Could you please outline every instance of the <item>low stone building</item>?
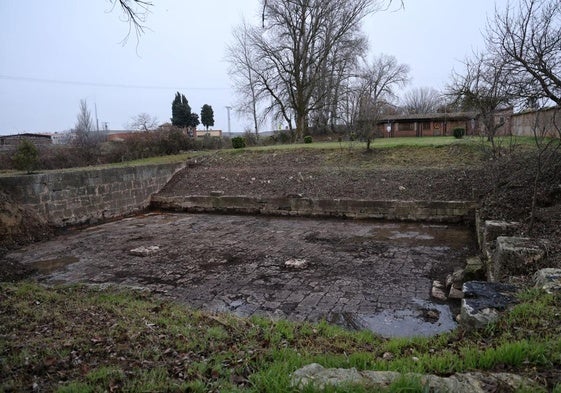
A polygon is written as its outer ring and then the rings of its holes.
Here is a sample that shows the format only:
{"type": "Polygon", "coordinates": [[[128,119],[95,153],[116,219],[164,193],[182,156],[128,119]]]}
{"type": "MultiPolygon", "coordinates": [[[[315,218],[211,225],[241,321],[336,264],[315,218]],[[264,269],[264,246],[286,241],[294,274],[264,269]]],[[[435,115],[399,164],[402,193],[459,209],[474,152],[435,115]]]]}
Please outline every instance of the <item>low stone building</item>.
{"type": "Polygon", "coordinates": [[[512,116],[512,131],[513,135],[520,136],[557,137],[561,137],[561,108],[557,107],[550,107],[537,110],[527,110],[517,113],[512,116]]]}
{"type": "Polygon", "coordinates": [[[479,127],[478,116],[476,112],[456,112],[452,113],[407,114],[386,116],[377,121],[377,135],[380,137],[415,137],[438,136],[448,136],[452,135],[453,129],[458,127],[465,129],[467,135],[475,135],[479,127]]]}
{"type": "Polygon", "coordinates": [[[39,146],[52,145],[52,140],[50,135],[42,134],[27,133],[18,134],[1,136],[0,137],[0,150],[12,150],[16,148],[24,139],[31,141],[34,145],[39,146]]]}
{"type": "MultiPolygon", "coordinates": [[[[439,136],[452,136],[454,128],[463,128],[465,131],[465,135],[485,135],[483,122],[478,112],[458,112],[442,113],[438,113],[418,114],[404,114],[385,116],[379,119],[377,123],[376,133],[378,137],[416,137],[439,136]]],[[[512,108],[505,108],[494,113],[495,120],[495,124],[500,125],[496,132],[496,135],[510,135],[512,127],[512,108]]]]}

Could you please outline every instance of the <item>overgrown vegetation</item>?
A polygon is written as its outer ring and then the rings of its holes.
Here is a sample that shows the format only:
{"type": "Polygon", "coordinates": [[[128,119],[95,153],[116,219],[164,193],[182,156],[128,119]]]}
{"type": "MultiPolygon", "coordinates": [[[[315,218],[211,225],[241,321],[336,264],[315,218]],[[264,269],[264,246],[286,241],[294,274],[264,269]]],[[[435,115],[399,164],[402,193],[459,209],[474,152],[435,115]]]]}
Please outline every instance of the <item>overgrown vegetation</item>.
{"type": "Polygon", "coordinates": [[[235,137],[233,138],[232,139],[232,147],[235,149],[240,149],[246,147],[246,143],[245,138],[241,137],[235,137]]]}
{"type": "Polygon", "coordinates": [[[17,147],[16,151],[12,159],[13,159],[14,167],[18,170],[27,172],[29,174],[33,172],[38,167],[39,161],[39,152],[36,146],[30,141],[28,139],[24,139],[17,147]]]}
{"type": "MultiPolygon", "coordinates": [[[[523,292],[518,305],[485,331],[474,333],[460,331],[432,338],[382,340],[369,332],[349,332],[327,324],[294,323],[283,320],[273,321],[261,318],[243,319],[234,316],[193,311],[179,305],[158,299],[145,292],[112,288],[104,289],[81,286],[46,288],[36,284],[22,282],[18,284],[2,284],[0,294],[0,363],[1,370],[0,391],[32,390],[68,392],[138,391],[255,392],[290,392],[290,372],[314,361],[328,367],[336,367],[430,373],[446,376],[458,372],[475,371],[505,371],[519,373],[541,383],[545,391],[561,387],[561,315],[558,309],[560,295],[548,295],[534,290],[523,292]]],[[[398,390],[398,386],[422,389],[422,385],[409,380],[398,380],[392,391],[424,391],[420,390],[398,390]]],[[[328,390],[335,392],[366,391],[357,387],[328,390]]]]}
{"type": "Polygon", "coordinates": [[[453,135],[456,139],[460,139],[464,137],[465,133],[465,129],[460,127],[458,127],[453,129],[453,135]]]}

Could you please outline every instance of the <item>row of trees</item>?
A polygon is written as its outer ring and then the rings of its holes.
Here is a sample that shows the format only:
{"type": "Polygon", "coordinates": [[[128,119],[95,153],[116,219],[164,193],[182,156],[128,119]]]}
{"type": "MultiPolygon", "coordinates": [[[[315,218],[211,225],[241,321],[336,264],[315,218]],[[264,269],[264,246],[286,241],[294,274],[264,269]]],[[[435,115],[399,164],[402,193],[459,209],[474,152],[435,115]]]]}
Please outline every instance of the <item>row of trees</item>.
{"type": "Polygon", "coordinates": [[[519,110],[528,109],[535,110],[551,104],[561,105],[561,0],[521,0],[516,3],[508,3],[506,10],[497,10],[489,21],[485,34],[486,45],[484,50],[473,55],[464,62],[465,68],[454,75],[448,92],[464,107],[477,110],[485,127],[489,139],[493,144],[496,130],[503,125],[494,113],[501,108],[513,107],[519,110]]]}
{"type": "Polygon", "coordinates": [[[367,40],[360,30],[362,20],[368,15],[388,7],[392,1],[378,0],[351,0],[342,2],[335,0],[262,0],[262,25],[251,25],[245,22],[235,29],[232,42],[227,49],[227,59],[230,65],[229,71],[240,99],[237,107],[253,118],[253,130],[257,133],[266,115],[281,120],[287,124],[295,139],[299,139],[308,132],[310,126],[332,130],[336,124],[342,122],[355,124],[359,121],[369,121],[363,117],[365,102],[378,104],[395,88],[407,80],[408,67],[397,62],[395,58],[382,55],[370,63],[366,61],[367,40]],[[384,81],[376,80],[379,62],[385,66],[384,81]]]}
{"type": "MultiPolygon", "coordinates": [[[[229,69],[239,100],[237,108],[252,119],[253,129],[256,133],[267,116],[285,123],[295,138],[299,139],[308,132],[308,128],[334,130],[336,124],[344,124],[367,134],[381,113],[392,110],[396,90],[408,82],[409,66],[400,63],[392,56],[382,54],[366,61],[367,41],[360,29],[360,23],[367,15],[388,8],[392,2],[380,0],[350,0],[342,4],[335,0],[261,0],[262,20],[258,26],[244,22],[233,31],[233,40],[226,50],[229,69]]],[[[405,110],[410,113],[422,113],[454,109],[478,111],[492,142],[494,134],[502,125],[493,114],[499,109],[508,106],[535,108],[546,103],[561,104],[561,47],[560,12],[561,4],[560,0],[522,0],[508,4],[506,10],[498,10],[489,21],[486,33],[486,49],[465,61],[465,69],[455,74],[447,92],[442,94],[431,88],[412,89],[403,99],[405,110]]]]}
{"type": "MultiPolygon", "coordinates": [[[[360,28],[361,22],[367,15],[386,9],[392,5],[392,1],[378,0],[352,0],[342,3],[336,0],[261,0],[262,20],[260,25],[252,25],[244,22],[233,31],[233,40],[227,48],[229,71],[239,100],[236,106],[241,113],[251,118],[253,131],[257,134],[266,117],[272,117],[273,121],[281,121],[286,124],[295,139],[300,139],[311,127],[315,130],[335,131],[338,124],[343,124],[362,134],[363,138],[370,142],[371,133],[378,118],[387,111],[396,112],[396,90],[409,83],[409,67],[390,55],[382,54],[367,59],[368,43],[360,28]]],[[[437,111],[444,106],[443,94],[431,88],[418,88],[410,91],[403,99],[403,108],[410,113],[424,113],[437,111]]]]}
{"type": "Polygon", "coordinates": [[[548,169],[559,167],[561,142],[561,123],[557,117],[558,111],[554,111],[552,116],[540,110],[552,105],[561,107],[561,0],[522,0],[508,4],[505,10],[497,10],[489,21],[485,34],[486,44],[484,50],[467,59],[463,71],[455,74],[449,92],[462,104],[478,111],[492,146],[492,152],[495,157],[501,148],[495,144],[495,133],[502,125],[502,121],[493,114],[498,110],[507,107],[513,107],[519,110],[529,109],[535,113],[533,125],[536,145],[534,182],[530,208],[529,231],[532,231],[536,216],[536,210],[542,176],[548,169]],[[548,138],[554,134],[558,138],[548,138]]]}

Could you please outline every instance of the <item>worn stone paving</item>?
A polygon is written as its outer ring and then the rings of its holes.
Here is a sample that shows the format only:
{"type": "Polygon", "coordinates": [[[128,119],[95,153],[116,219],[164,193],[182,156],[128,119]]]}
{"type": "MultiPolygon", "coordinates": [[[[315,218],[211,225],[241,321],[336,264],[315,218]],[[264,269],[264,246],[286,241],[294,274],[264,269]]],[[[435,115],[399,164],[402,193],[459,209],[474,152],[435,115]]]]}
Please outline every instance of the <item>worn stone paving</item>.
{"type": "Polygon", "coordinates": [[[50,241],[32,245],[12,253],[7,256],[38,268],[36,278],[47,283],[111,283],[136,287],[146,287],[163,296],[169,297],[194,307],[215,311],[233,312],[242,316],[261,315],[311,321],[324,319],[353,328],[370,328],[385,335],[427,334],[454,327],[453,316],[446,305],[432,303],[430,298],[431,280],[444,278],[446,274],[465,264],[465,258],[475,253],[473,236],[468,227],[365,221],[218,215],[154,214],[129,218],[81,230],[70,231],[50,241]],[[305,263],[304,269],[285,266],[290,259],[305,263]]]}

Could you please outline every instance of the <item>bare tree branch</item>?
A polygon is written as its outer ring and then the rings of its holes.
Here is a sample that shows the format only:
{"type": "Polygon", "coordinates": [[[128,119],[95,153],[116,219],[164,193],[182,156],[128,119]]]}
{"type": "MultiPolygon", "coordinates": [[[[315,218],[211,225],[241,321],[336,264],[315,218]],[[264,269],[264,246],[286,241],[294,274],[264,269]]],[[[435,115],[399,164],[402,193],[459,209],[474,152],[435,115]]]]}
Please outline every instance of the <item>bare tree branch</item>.
{"type": "Polygon", "coordinates": [[[109,0],[113,5],[113,9],[117,4],[121,8],[123,15],[123,20],[128,23],[129,27],[128,32],[121,42],[125,45],[133,31],[138,41],[140,37],[144,32],[146,28],[145,24],[147,15],[150,11],[150,7],[154,4],[150,1],[144,0],[109,0]]]}

